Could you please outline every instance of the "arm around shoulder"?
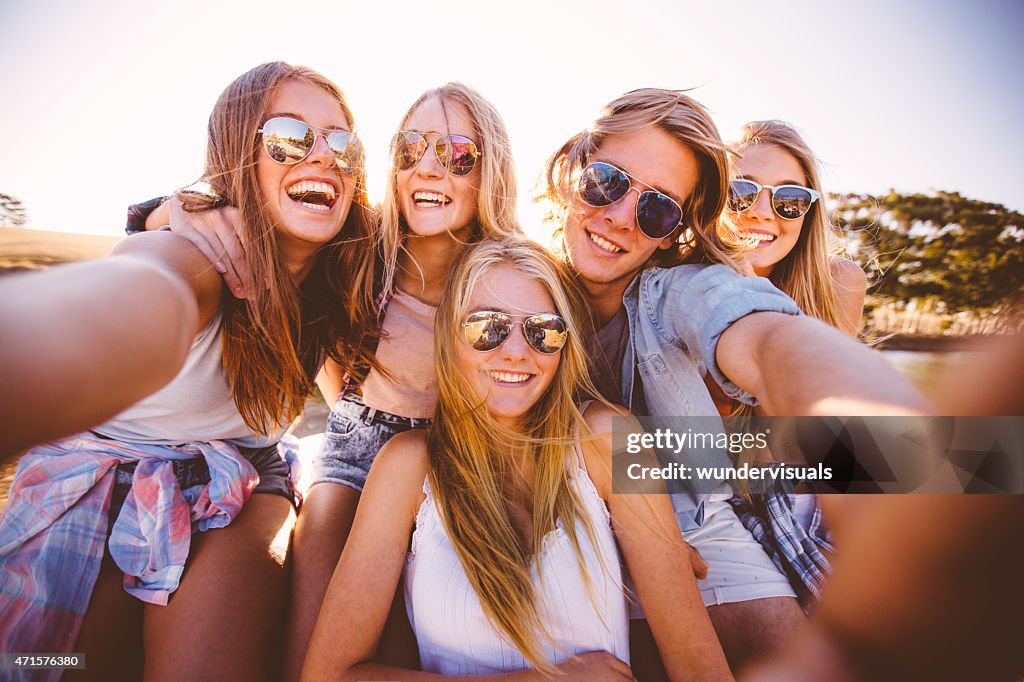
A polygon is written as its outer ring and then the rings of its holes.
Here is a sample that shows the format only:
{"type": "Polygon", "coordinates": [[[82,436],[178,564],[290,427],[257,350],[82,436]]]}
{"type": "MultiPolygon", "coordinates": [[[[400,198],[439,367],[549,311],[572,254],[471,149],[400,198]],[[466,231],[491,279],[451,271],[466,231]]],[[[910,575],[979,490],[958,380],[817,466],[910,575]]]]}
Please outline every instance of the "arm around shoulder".
{"type": "Polygon", "coordinates": [[[110,257],[56,267],[47,271],[7,277],[0,286],[0,375],[5,389],[0,395],[0,414],[6,415],[0,455],[10,454],[36,443],[77,432],[104,421],[169,382],[180,369],[195,333],[211,318],[219,303],[220,280],[192,245],[166,232],[134,237],[117,244],[110,257]]]}

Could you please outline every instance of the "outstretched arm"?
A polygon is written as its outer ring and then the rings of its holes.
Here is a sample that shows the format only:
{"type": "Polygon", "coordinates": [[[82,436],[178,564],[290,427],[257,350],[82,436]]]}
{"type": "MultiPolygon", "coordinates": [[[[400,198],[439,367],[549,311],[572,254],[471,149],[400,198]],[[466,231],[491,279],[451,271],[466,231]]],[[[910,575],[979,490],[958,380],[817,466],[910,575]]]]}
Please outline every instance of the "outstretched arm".
{"type": "Polygon", "coordinates": [[[726,377],[740,387],[756,396],[768,415],[902,415],[931,413],[932,407],[912,385],[885,362],[877,352],[867,348],[836,329],[812,318],[759,311],[735,321],[721,336],[716,351],[717,364],[726,377]]]}
{"type": "Polygon", "coordinates": [[[207,323],[219,305],[220,279],[197,250],[181,238],[162,232],[134,237],[117,244],[110,257],[57,267],[44,272],[10,276],[0,282],[0,386],[0,414],[4,415],[0,445],[0,457],[11,455],[33,444],[78,432],[106,420],[172,380],[182,365],[194,335],[207,323]]]}

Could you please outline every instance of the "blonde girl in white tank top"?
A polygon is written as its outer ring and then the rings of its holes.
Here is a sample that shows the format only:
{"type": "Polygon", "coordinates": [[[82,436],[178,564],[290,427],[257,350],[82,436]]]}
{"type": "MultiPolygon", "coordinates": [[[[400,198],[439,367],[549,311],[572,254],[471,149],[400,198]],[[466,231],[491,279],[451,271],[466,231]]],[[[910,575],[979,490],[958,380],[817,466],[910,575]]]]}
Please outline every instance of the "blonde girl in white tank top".
{"type": "Polygon", "coordinates": [[[615,494],[611,488],[611,424],[619,409],[602,402],[579,408],[580,396],[593,392],[576,321],[582,298],[558,263],[540,245],[520,237],[481,243],[459,260],[437,310],[434,348],[439,394],[435,423],[426,431],[410,431],[391,438],[374,462],[349,539],[331,583],[306,657],[303,678],[384,676],[388,679],[411,679],[420,673],[373,662],[403,573],[409,614],[424,671],[448,675],[486,675],[528,671],[543,675],[565,673],[572,679],[633,679],[628,664],[627,592],[622,587],[621,559],[629,571],[673,679],[730,679],[729,671],[698,592],[688,549],[679,537],[668,497],[615,494]]]}

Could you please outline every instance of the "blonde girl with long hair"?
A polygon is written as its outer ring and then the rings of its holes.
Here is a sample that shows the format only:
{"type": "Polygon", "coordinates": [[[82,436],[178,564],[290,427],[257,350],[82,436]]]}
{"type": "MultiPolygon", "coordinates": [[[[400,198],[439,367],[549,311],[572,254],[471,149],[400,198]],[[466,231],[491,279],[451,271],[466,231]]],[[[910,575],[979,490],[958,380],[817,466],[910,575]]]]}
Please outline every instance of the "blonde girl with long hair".
{"type": "MultiPolygon", "coordinates": [[[[771,120],[750,122],[743,126],[741,139],[733,145],[729,197],[722,223],[750,245],[744,260],[748,273],[769,278],[778,289],[790,296],[804,312],[856,337],[860,328],[866,288],[866,275],[856,263],[836,253],[837,233],[828,220],[820,178],[820,161],[798,132],[786,122],[771,120]]],[[[770,494],[737,496],[733,501],[740,518],[790,579],[805,609],[814,603],[831,569],[829,558],[834,551],[830,536],[822,522],[819,501],[802,486],[797,486],[798,495],[778,484],[770,494]]],[[[754,414],[754,409],[728,400],[719,392],[712,391],[723,414],[754,414]]]]}
{"type": "MultiPolygon", "coordinates": [[[[4,340],[5,446],[17,450],[35,442],[63,438],[31,449],[21,460],[0,527],[0,637],[3,651],[85,652],[90,675],[98,679],[269,679],[276,674],[289,584],[285,564],[296,505],[288,461],[276,447],[288,423],[300,412],[325,354],[353,368],[369,360],[360,338],[376,324],[372,303],[360,298],[372,269],[371,233],[374,218],[366,205],[362,152],[347,101],[336,85],[310,69],[274,61],[249,70],[224,89],[211,114],[204,177],[214,194],[185,197],[197,211],[234,206],[256,282],[263,282],[245,302],[224,293],[220,276],[193,245],[172,233],[154,232],[123,240],[108,258],[5,280],[0,328],[19,332],[4,340]],[[59,409],[52,409],[54,395],[67,395],[68,384],[75,390],[59,409]]],[[[41,673],[50,680],[62,671],[41,673]]]]}
{"type": "Polygon", "coordinates": [[[836,253],[837,233],[829,221],[820,180],[820,161],[793,126],[780,121],[752,121],[743,126],[741,139],[733,145],[729,199],[725,216],[751,247],[744,258],[754,274],[765,277],[792,298],[805,313],[855,336],[860,328],[867,282],[865,273],[855,262],[836,253]]]}
{"type": "Polygon", "coordinates": [[[437,393],[432,357],[434,314],[456,258],[470,244],[485,238],[499,238],[520,231],[516,213],[516,180],[507,130],[497,110],[477,91],[461,83],[449,83],[421,94],[402,118],[391,145],[392,162],[381,212],[378,264],[382,330],[372,367],[356,373],[329,361],[317,382],[331,409],[321,449],[312,458],[308,491],[294,538],[294,583],[289,648],[289,676],[296,677],[323,598],[347,537],[369,468],[379,449],[396,433],[427,426],[433,417],[437,393]]]}
{"type": "Polygon", "coordinates": [[[673,679],[730,679],[726,662],[698,593],[688,550],[680,538],[668,497],[614,494],[611,483],[611,422],[622,411],[604,402],[580,402],[595,391],[588,377],[578,318],[585,301],[567,273],[543,247],[523,237],[480,243],[459,260],[438,306],[433,348],[439,395],[434,423],[427,431],[413,430],[392,438],[374,461],[355,523],[324,602],[303,670],[303,679],[418,679],[420,673],[373,663],[392,602],[404,576],[405,604],[416,637],[423,671],[446,676],[520,674],[524,679],[566,673],[570,679],[629,679],[628,611],[619,558],[621,552],[673,679]]]}

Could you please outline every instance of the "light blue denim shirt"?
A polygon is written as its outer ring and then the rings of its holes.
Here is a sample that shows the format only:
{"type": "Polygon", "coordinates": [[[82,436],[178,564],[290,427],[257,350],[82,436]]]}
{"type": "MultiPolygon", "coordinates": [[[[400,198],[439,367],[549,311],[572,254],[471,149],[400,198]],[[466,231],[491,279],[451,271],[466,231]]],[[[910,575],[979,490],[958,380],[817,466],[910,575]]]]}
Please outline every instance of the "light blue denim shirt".
{"type": "MultiPolygon", "coordinates": [[[[642,271],[625,290],[623,301],[627,313],[630,341],[623,359],[621,382],[623,402],[632,409],[635,374],[641,383],[647,415],[659,417],[714,416],[718,413],[703,380],[708,371],[729,397],[754,405],[757,400],[724,376],[715,361],[717,344],[721,335],[731,324],[750,313],[768,311],[798,315],[802,313],[791,299],[762,277],[745,277],[724,265],[683,265],[670,268],[649,268],[642,271]]],[[[725,487],[721,494],[699,494],[684,483],[671,496],[681,530],[691,530],[703,524],[704,503],[711,499],[727,499],[732,496],[725,487]]],[[[725,453],[720,451],[709,460],[693,463],[704,466],[728,466],[732,464],[725,453]]]]}

